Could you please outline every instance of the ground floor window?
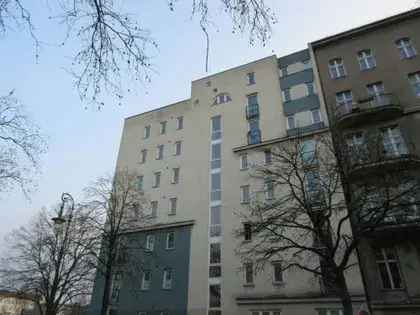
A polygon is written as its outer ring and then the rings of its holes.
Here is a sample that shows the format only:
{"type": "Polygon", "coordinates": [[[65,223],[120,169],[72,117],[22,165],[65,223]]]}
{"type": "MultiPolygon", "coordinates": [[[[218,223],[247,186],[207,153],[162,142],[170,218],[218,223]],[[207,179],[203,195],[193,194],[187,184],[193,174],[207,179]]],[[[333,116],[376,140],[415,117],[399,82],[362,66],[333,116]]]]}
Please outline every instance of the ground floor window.
{"type": "Polygon", "coordinates": [[[403,287],[403,283],[401,273],[399,266],[397,254],[395,249],[391,247],[386,248],[376,248],[375,251],[376,262],[378,267],[382,283],[384,289],[400,289],[403,287]]]}

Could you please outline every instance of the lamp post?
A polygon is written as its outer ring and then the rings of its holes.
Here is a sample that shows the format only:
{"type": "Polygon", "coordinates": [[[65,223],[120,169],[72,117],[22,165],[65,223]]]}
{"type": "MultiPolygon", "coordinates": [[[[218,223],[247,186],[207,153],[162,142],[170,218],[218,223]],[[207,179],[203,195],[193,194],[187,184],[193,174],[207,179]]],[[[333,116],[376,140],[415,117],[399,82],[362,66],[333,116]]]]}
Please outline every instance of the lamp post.
{"type": "Polygon", "coordinates": [[[62,229],[63,225],[67,220],[67,228],[70,224],[72,219],[74,208],[74,200],[70,193],[63,193],[61,197],[62,202],[57,217],[52,218],[52,220],[54,224],[54,228],[57,234],[61,229],[62,229]],[[65,204],[69,203],[69,210],[67,214],[68,219],[66,220],[64,212],[65,208],[65,204]]]}

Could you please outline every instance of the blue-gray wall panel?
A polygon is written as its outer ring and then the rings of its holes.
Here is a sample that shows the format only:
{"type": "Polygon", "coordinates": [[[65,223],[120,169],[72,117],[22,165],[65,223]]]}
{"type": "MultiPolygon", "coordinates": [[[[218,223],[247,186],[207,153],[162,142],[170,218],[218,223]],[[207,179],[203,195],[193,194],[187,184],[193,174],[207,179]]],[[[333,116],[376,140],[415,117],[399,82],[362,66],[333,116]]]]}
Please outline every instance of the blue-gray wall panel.
{"type": "MultiPolygon", "coordinates": [[[[147,312],[148,315],[160,315],[160,312],[167,311],[172,315],[187,315],[188,295],[189,271],[190,245],[191,226],[183,226],[174,228],[135,233],[126,235],[132,245],[130,252],[130,261],[127,265],[127,269],[123,271],[123,278],[119,302],[112,308],[117,310],[116,314],[121,315],[137,315],[139,311],[147,312]],[[141,290],[141,269],[151,270],[152,274],[151,286],[149,290],[145,291],[141,290]],[[172,290],[166,290],[162,288],[164,268],[171,268],[173,271],[172,290]],[[155,240],[154,251],[150,253],[144,251],[145,239],[147,234],[155,234],[155,240]],[[166,250],[166,234],[170,231],[175,231],[175,249],[171,250],[166,250]]],[[[99,315],[102,298],[103,282],[102,276],[99,273],[96,278],[89,314],[92,315],[99,315]]]]}
{"type": "Polygon", "coordinates": [[[310,125],[303,127],[291,129],[287,130],[287,135],[290,136],[295,136],[299,134],[302,134],[312,132],[321,129],[325,128],[325,126],[324,122],[319,122],[321,123],[318,123],[310,125]]]}
{"type": "Polygon", "coordinates": [[[311,69],[305,69],[305,70],[294,73],[281,78],[280,79],[280,86],[282,90],[289,88],[296,85],[313,82],[314,80],[313,70],[311,69]]]}
{"type": "Polygon", "coordinates": [[[278,60],[278,64],[280,68],[282,68],[294,63],[299,62],[300,62],[311,59],[310,58],[309,49],[304,49],[306,50],[299,51],[289,55],[281,57],[278,60]]]}
{"type": "Polygon", "coordinates": [[[311,110],[320,108],[320,104],[319,99],[317,94],[313,94],[299,99],[283,103],[283,108],[285,115],[291,115],[299,112],[311,110]]]}

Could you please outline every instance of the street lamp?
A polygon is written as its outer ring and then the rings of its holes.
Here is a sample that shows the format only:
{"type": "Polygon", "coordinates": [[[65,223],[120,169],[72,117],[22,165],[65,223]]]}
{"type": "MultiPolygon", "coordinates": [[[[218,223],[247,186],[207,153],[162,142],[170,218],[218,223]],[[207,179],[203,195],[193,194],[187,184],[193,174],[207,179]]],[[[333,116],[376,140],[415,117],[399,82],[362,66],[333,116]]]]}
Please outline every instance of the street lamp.
{"type": "Polygon", "coordinates": [[[57,217],[52,218],[52,220],[54,224],[54,228],[57,234],[62,229],[63,225],[67,220],[65,219],[64,210],[66,204],[70,202],[69,207],[68,220],[67,224],[70,225],[74,209],[74,200],[70,193],[63,193],[61,197],[62,202],[57,217]]]}

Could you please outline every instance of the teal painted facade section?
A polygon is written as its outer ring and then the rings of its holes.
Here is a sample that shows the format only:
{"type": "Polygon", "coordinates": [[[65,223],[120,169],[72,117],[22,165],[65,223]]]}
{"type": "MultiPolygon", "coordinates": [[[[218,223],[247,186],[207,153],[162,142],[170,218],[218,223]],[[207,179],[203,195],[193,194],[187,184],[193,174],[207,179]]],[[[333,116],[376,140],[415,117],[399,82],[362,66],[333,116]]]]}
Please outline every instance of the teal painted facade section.
{"type": "Polygon", "coordinates": [[[278,60],[278,66],[281,68],[285,67],[291,64],[293,64],[297,62],[300,62],[311,59],[310,58],[310,54],[308,49],[304,49],[304,50],[299,51],[286,56],[280,57],[278,60]]]}
{"type": "Polygon", "coordinates": [[[296,128],[287,130],[287,136],[296,136],[300,134],[303,134],[316,131],[322,129],[323,129],[326,127],[323,121],[318,123],[312,124],[304,127],[296,128]]]}
{"type": "Polygon", "coordinates": [[[319,98],[317,94],[313,94],[302,98],[283,103],[283,108],[285,115],[290,115],[305,111],[307,111],[320,108],[320,103],[319,98]]]}
{"type": "Polygon", "coordinates": [[[280,82],[282,90],[287,89],[293,86],[306,83],[310,83],[314,81],[313,69],[307,69],[302,71],[301,71],[288,75],[284,77],[280,78],[280,82]]]}
{"type": "MultiPolygon", "coordinates": [[[[144,311],[147,315],[159,315],[163,312],[169,315],[187,315],[190,253],[191,233],[191,226],[182,226],[169,228],[131,233],[123,236],[128,240],[129,248],[126,267],[121,267],[122,278],[120,294],[117,302],[113,302],[111,308],[111,315],[137,315],[144,311]],[[163,289],[163,270],[169,267],[172,271],[172,289],[163,289]],[[150,270],[151,274],[150,288],[146,290],[141,290],[142,270],[150,270]],[[166,249],[166,237],[169,232],[175,232],[175,249],[166,249]],[[154,235],[155,239],[153,252],[145,251],[146,235],[154,235]]],[[[89,315],[99,315],[102,301],[103,283],[103,277],[98,273],[96,278],[89,311],[89,315]]]]}

